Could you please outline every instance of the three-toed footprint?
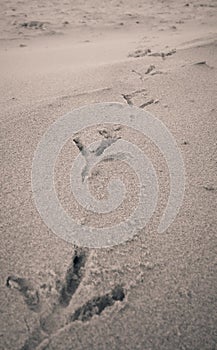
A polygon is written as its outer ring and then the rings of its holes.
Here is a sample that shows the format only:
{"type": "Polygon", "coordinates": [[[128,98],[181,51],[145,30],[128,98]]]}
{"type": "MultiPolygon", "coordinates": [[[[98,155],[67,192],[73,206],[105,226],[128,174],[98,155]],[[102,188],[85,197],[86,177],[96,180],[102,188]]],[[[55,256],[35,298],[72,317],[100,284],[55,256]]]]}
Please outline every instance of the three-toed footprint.
{"type": "Polygon", "coordinates": [[[18,290],[23,297],[27,306],[31,311],[39,313],[39,326],[34,329],[24,344],[21,350],[30,350],[43,347],[44,342],[47,346],[49,343],[49,338],[62,328],[76,321],[80,321],[85,322],[90,320],[95,315],[100,315],[106,307],[110,307],[118,301],[122,302],[125,297],[125,293],[123,287],[118,285],[109,292],[103,295],[92,298],[83,305],[71,313],[67,309],[75,292],[78,288],[85,274],[85,266],[88,256],[88,251],[80,248],[74,251],[72,260],[67,270],[63,281],[54,274],[49,273],[48,280],[37,288],[34,284],[27,279],[14,276],[8,276],[6,283],[7,287],[18,290]],[[50,303],[51,307],[51,311],[47,312],[43,306],[43,301],[45,297],[50,303]]]}

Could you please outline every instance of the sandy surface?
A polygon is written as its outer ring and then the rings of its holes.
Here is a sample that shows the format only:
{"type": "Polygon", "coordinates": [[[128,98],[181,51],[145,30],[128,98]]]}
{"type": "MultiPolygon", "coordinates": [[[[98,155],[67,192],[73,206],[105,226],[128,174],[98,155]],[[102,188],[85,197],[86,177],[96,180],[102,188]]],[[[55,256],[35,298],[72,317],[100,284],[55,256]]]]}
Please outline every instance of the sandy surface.
{"type": "MultiPolygon", "coordinates": [[[[0,294],[1,306],[0,349],[73,349],[186,350],[215,350],[217,342],[216,318],[217,300],[216,266],[217,188],[216,154],[217,148],[216,96],[217,68],[217,1],[211,1],[124,1],[42,1],[14,1],[1,1],[0,32],[1,151],[2,155],[1,180],[1,215],[0,294]],[[31,170],[34,151],[45,130],[58,118],[74,108],[97,102],[130,103],[149,111],[163,122],[173,134],[182,153],[186,172],[186,188],[183,204],[176,219],[165,233],[157,234],[158,223],[167,202],[169,190],[169,175],[165,161],[158,149],[139,133],[123,129],[117,135],[137,144],[151,159],[157,172],[160,189],[158,206],[149,225],[130,241],[118,246],[106,249],[91,249],[77,248],[58,238],[43,222],[34,204],[31,187],[31,170]],[[151,65],[154,69],[147,73],[151,65]]],[[[116,164],[116,171],[125,176],[130,196],[123,208],[111,217],[97,217],[80,209],[66,189],[71,162],[80,151],[72,141],[61,152],[56,171],[56,187],[63,205],[71,215],[97,226],[115,222],[125,217],[136,202],[136,179],[128,169],[116,164]]],[[[101,179],[93,179],[90,186],[98,199],[103,198],[105,182],[114,164],[100,166],[101,179]]],[[[99,130],[93,127],[78,136],[85,146],[99,138],[99,130]]]]}

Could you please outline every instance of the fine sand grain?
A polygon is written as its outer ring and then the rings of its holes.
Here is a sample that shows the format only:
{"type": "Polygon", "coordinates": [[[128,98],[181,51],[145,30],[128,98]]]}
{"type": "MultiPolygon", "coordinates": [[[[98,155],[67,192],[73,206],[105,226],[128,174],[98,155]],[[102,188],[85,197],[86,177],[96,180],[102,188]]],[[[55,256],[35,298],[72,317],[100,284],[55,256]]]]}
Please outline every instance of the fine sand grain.
{"type": "Polygon", "coordinates": [[[11,0],[1,2],[0,26],[1,158],[1,196],[0,297],[1,303],[0,350],[35,349],[68,350],[215,350],[217,342],[217,311],[216,246],[217,210],[217,99],[217,4],[216,0],[168,1],[117,0],[107,1],[92,0],[58,1],[11,0]],[[176,219],[165,233],[157,234],[157,228],[168,198],[169,190],[169,176],[165,159],[157,148],[140,133],[124,128],[93,127],[76,135],[76,141],[70,140],[62,150],[55,169],[56,190],[65,210],[84,224],[100,227],[118,222],[129,215],[137,201],[138,192],[137,179],[134,173],[119,161],[100,164],[90,180],[90,188],[98,200],[105,198],[109,176],[115,171],[123,177],[128,191],[123,207],[112,215],[97,216],[81,208],[67,190],[70,167],[82,146],[86,146],[98,139],[106,139],[110,134],[117,138],[121,137],[137,145],[151,159],[157,173],[160,191],[156,210],[149,224],[130,241],[108,249],[91,249],[75,247],[57,237],[43,222],[34,204],[31,186],[32,160],[37,144],[47,128],[62,115],[78,107],[94,103],[111,101],[134,105],[148,111],[161,120],[172,133],[182,153],[186,174],[186,186],[184,200],[176,219]]]}

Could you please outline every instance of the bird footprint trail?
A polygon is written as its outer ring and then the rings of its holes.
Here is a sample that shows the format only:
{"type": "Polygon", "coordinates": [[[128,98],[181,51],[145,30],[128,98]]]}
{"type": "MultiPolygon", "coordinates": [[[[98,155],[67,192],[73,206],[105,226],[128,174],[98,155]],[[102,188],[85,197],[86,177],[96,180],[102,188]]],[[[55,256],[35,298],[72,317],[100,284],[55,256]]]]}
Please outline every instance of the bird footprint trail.
{"type": "Polygon", "coordinates": [[[73,296],[81,283],[85,273],[85,267],[88,256],[86,249],[77,249],[74,253],[70,264],[66,272],[64,280],[61,283],[61,288],[58,289],[58,297],[56,303],[49,314],[44,315],[42,302],[40,300],[40,293],[38,289],[34,288],[32,284],[27,279],[14,276],[10,276],[7,278],[6,285],[9,288],[18,290],[22,295],[26,304],[31,311],[36,312],[40,312],[39,326],[35,327],[24,344],[21,350],[31,350],[40,348],[44,348],[44,342],[48,346],[52,337],[67,326],[77,321],[85,322],[90,320],[95,315],[99,315],[108,307],[112,307],[117,301],[122,302],[126,296],[122,286],[117,286],[109,292],[101,296],[94,297],[80,307],[72,314],[68,308],[73,296]]]}

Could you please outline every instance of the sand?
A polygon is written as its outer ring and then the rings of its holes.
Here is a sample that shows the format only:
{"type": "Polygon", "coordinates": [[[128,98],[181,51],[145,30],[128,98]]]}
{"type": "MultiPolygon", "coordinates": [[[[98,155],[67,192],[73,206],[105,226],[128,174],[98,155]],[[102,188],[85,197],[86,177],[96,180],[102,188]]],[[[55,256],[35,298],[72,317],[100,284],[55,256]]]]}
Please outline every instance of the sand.
{"type": "MultiPolygon", "coordinates": [[[[217,342],[216,254],[217,200],[216,152],[217,148],[216,96],[217,66],[217,1],[211,1],[117,1],[43,1],[13,1],[1,3],[0,45],[1,137],[2,164],[1,171],[1,262],[0,292],[1,308],[0,349],[65,349],[174,350],[215,350],[217,342]],[[129,241],[114,247],[99,249],[78,248],[56,236],[43,222],[34,203],[31,185],[31,173],[33,156],[38,143],[47,128],[62,115],[76,108],[98,102],[118,102],[139,107],[149,112],[164,123],[173,135],[182,154],[185,166],[186,184],[184,199],[176,219],[163,234],[157,232],[159,221],[167,202],[169,190],[169,176],[164,157],[149,140],[137,132],[123,128],[117,136],[124,137],[135,144],[151,158],[157,172],[160,191],[157,208],[150,222],[129,241]]],[[[116,164],[116,169],[125,177],[129,192],[128,201],[122,209],[110,217],[101,217],[84,212],[67,191],[68,177],[71,162],[80,151],[72,141],[62,150],[56,171],[56,185],[61,201],[71,215],[97,226],[117,222],[127,215],[136,202],[136,179],[129,169],[116,164]]],[[[91,189],[99,200],[103,198],[106,182],[113,164],[103,164],[99,170],[103,176],[91,182],[91,189]]],[[[99,129],[94,127],[78,135],[82,144],[87,145],[99,138],[99,129]]]]}

